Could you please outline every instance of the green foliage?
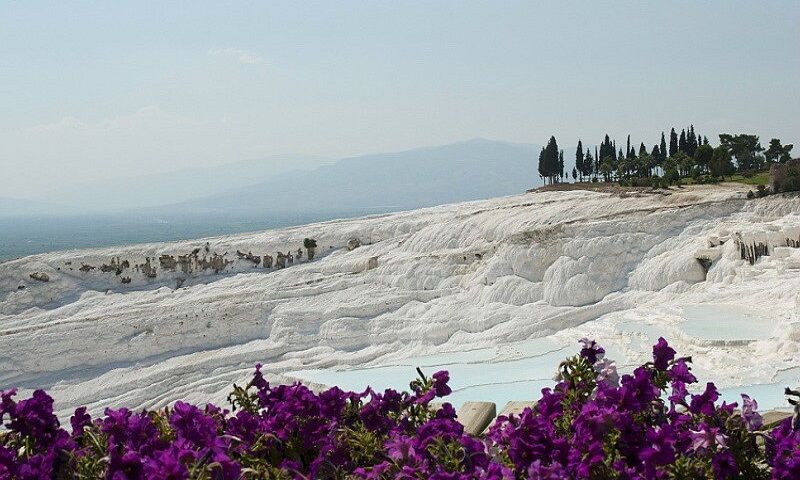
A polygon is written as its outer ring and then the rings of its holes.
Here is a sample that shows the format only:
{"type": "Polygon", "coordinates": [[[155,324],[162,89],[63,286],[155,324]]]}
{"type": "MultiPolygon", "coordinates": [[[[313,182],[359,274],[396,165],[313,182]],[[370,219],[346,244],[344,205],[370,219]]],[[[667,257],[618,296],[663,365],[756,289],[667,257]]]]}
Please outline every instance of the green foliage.
{"type": "Polygon", "coordinates": [[[546,147],[540,152],[538,170],[540,176],[544,179],[549,179],[551,184],[554,183],[554,179],[562,171],[561,166],[560,157],[563,158],[560,154],[556,140],[552,135],[546,147]]]}
{"type": "Polygon", "coordinates": [[[767,163],[773,163],[777,162],[784,163],[791,159],[791,151],[793,148],[793,144],[782,145],[780,139],[774,138],[770,140],[768,149],[764,153],[767,163]]]}
{"type": "Polygon", "coordinates": [[[307,249],[311,248],[315,248],[317,247],[317,243],[315,239],[311,238],[305,238],[303,242],[303,246],[307,249]]]}
{"type": "Polygon", "coordinates": [[[724,146],[720,146],[714,149],[709,165],[709,169],[712,176],[721,178],[732,173],[734,169],[729,149],[724,146]]]}
{"type": "Polygon", "coordinates": [[[695,164],[699,167],[704,171],[708,171],[709,166],[713,155],[714,149],[708,145],[700,145],[695,151],[694,156],[695,164]]]}
{"type": "Polygon", "coordinates": [[[747,134],[738,134],[734,135],[728,134],[719,134],[720,146],[725,148],[736,160],[739,171],[756,170],[762,168],[766,158],[759,154],[764,150],[760,144],[758,136],[747,134]]]}

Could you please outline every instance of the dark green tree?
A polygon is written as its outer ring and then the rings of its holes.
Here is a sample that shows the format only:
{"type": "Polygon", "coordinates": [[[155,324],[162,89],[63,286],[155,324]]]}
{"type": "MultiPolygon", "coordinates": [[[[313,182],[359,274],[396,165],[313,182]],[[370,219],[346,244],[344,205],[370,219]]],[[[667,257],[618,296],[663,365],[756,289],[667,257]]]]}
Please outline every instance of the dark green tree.
{"type": "Polygon", "coordinates": [[[591,177],[595,170],[595,162],[589,149],[587,148],[585,159],[583,164],[584,168],[581,172],[583,176],[587,178],[591,177]]]}
{"type": "Polygon", "coordinates": [[[574,167],[572,171],[572,175],[573,181],[576,181],[578,177],[578,173],[576,167],[574,167]]]}
{"type": "Polygon", "coordinates": [[[774,138],[770,140],[768,149],[763,153],[768,163],[772,163],[776,162],[785,163],[791,159],[791,151],[793,148],[793,144],[782,145],[779,139],[774,138]]]}
{"type": "Polygon", "coordinates": [[[791,151],[793,148],[793,144],[788,144],[783,146],[783,153],[780,155],[779,160],[780,163],[785,163],[791,160],[791,151]]]}
{"type": "Polygon", "coordinates": [[[729,149],[721,145],[713,150],[713,153],[709,165],[710,174],[714,177],[718,177],[724,179],[725,175],[729,175],[733,172],[734,168],[731,156],[729,149]]]}
{"type": "Polygon", "coordinates": [[[603,177],[605,182],[610,182],[613,172],[613,159],[610,155],[603,158],[603,159],[600,165],[600,173],[603,177]]]}
{"type": "Polygon", "coordinates": [[[647,155],[647,150],[645,145],[642,141],[639,148],[639,157],[641,157],[645,155],[647,155]]]}
{"type": "Polygon", "coordinates": [[[580,175],[581,181],[583,181],[583,173],[585,169],[584,162],[585,156],[583,150],[582,141],[579,139],[577,146],[576,153],[576,157],[575,164],[576,168],[580,175]]]}
{"type": "Polygon", "coordinates": [[[658,163],[661,164],[667,157],[667,147],[664,133],[662,130],[659,153],[658,158],[658,163]]]}
{"type": "Polygon", "coordinates": [[[676,133],[674,128],[672,128],[671,131],[670,136],[669,151],[669,155],[670,157],[674,155],[678,150],[678,137],[676,133]]]}
{"type": "Polygon", "coordinates": [[[720,146],[725,147],[728,151],[736,160],[739,171],[748,171],[760,169],[762,167],[765,160],[761,153],[764,149],[760,144],[758,135],[740,134],[735,135],[727,134],[719,134],[720,146]]]}
{"type": "Polygon", "coordinates": [[[714,149],[708,145],[702,145],[697,148],[694,155],[695,163],[703,172],[708,172],[710,164],[714,149]]]}
{"type": "Polygon", "coordinates": [[[687,148],[687,141],[686,134],[685,130],[682,129],[679,139],[678,146],[678,151],[686,153],[688,153],[687,148]]]}
{"type": "Polygon", "coordinates": [[[598,153],[598,149],[596,145],[595,148],[595,153],[594,162],[595,160],[594,167],[594,171],[595,175],[598,175],[599,173],[600,157],[598,153]]]}
{"type": "Polygon", "coordinates": [[[686,153],[691,157],[693,157],[696,150],[698,146],[697,137],[696,137],[693,125],[690,125],[686,140],[687,145],[686,146],[686,153]]]}
{"type": "Polygon", "coordinates": [[[768,164],[774,163],[778,162],[780,158],[783,153],[783,147],[780,140],[776,138],[770,139],[769,145],[764,154],[765,157],[768,164]]]}
{"type": "Polygon", "coordinates": [[[549,172],[547,162],[546,153],[546,149],[543,147],[540,152],[538,161],[538,165],[537,169],[540,177],[546,186],[546,180],[549,176],[549,172]]]}
{"type": "Polygon", "coordinates": [[[626,153],[625,158],[630,158],[631,153],[631,149],[630,134],[628,134],[627,137],[626,149],[626,153]]]}
{"type": "Polygon", "coordinates": [[[685,176],[689,175],[691,171],[694,166],[694,159],[690,157],[684,152],[679,150],[672,158],[675,160],[678,171],[681,176],[685,176]]]}
{"type": "Polygon", "coordinates": [[[539,166],[538,170],[540,175],[543,179],[549,179],[551,184],[555,183],[556,176],[560,176],[562,171],[560,166],[559,157],[559,149],[555,137],[551,136],[546,147],[541,151],[539,159],[539,166]]]}

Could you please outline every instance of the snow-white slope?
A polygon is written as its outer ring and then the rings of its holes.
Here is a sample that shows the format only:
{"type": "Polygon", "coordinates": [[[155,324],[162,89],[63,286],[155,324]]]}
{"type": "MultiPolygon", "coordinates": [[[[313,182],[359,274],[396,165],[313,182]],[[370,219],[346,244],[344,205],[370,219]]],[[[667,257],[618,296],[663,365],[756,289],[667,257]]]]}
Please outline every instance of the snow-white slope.
{"type": "Polygon", "coordinates": [[[463,399],[518,387],[515,397],[532,398],[538,395],[526,379],[544,382],[560,357],[574,352],[575,341],[586,334],[600,339],[622,367],[646,360],[652,340],[664,334],[681,354],[693,355],[699,375],[711,374],[724,388],[758,384],[772,392],[778,383],[800,383],[800,329],[798,303],[800,288],[800,249],[786,247],[786,238],[800,241],[800,198],[779,196],[747,201],[740,186],[692,187],[666,194],[617,195],[584,191],[534,193],[386,215],[203,240],[42,254],[0,264],[0,387],[47,388],[56,398],[61,415],[84,403],[96,411],[105,405],[154,408],[178,399],[223,402],[231,383],[245,381],[257,361],[275,380],[299,377],[314,381],[381,385],[394,378],[388,370],[364,370],[360,376],[337,377],[336,369],[404,364],[405,379],[413,376],[412,364],[450,364],[463,375],[453,380],[463,399]],[[317,257],[276,271],[237,257],[236,250],[260,256],[298,250],[305,236],[318,240],[317,257]],[[741,259],[740,244],[766,243],[770,254],[751,263],[741,259]],[[160,265],[160,255],[189,255],[187,272],[160,265]],[[231,262],[218,274],[197,265],[216,252],[231,262]],[[156,277],[145,276],[145,258],[150,256],[156,277]],[[697,257],[713,260],[707,276],[697,257]],[[352,237],[363,244],[351,251],[345,247],[352,237]],[[33,273],[47,274],[47,283],[29,277],[33,273]],[[81,272],[82,264],[96,268],[81,272]]]}

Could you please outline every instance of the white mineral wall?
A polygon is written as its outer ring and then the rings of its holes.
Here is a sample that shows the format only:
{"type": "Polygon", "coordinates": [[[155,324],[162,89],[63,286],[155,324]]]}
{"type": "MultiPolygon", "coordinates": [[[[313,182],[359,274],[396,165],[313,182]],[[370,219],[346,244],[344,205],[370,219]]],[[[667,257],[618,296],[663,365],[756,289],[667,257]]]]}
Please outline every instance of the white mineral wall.
{"type": "Polygon", "coordinates": [[[604,341],[625,357],[617,360],[621,364],[647,360],[647,345],[617,327],[629,321],[667,335],[682,353],[695,355],[697,368],[721,375],[723,384],[771,383],[777,372],[800,368],[798,329],[791,327],[798,316],[800,249],[787,247],[787,237],[800,241],[800,199],[779,195],[748,201],[741,186],[694,186],[664,194],[617,195],[584,191],[534,193],[365,218],[327,222],[286,229],[192,241],[49,253],[0,264],[0,387],[45,388],[52,392],[63,415],[82,403],[97,411],[102,405],[161,406],[175,400],[223,401],[231,383],[244,381],[255,363],[261,362],[272,379],[298,369],[377,365],[405,356],[505,345],[527,338],[549,336],[567,346],[587,332],[604,341]],[[685,305],[718,302],[762,308],[783,326],[768,337],[734,344],[717,343],[675,329],[677,311],[685,305]],[[237,251],[263,256],[300,249],[306,236],[317,239],[317,257],[310,263],[304,258],[283,269],[269,269],[237,256],[237,251]],[[161,267],[158,257],[188,255],[197,250],[197,262],[216,254],[230,262],[221,272],[197,268],[188,273],[161,267]],[[752,265],[741,257],[737,242],[769,244],[772,255],[760,258],[752,265]],[[132,265],[121,271],[99,271],[114,258],[132,265]],[[753,368],[736,359],[757,354],[760,366],[753,368]],[[139,267],[150,257],[156,277],[148,277],[139,267]],[[354,237],[363,245],[349,252],[344,246],[354,237]],[[698,260],[699,256],[713,260],[708,274],[698,260]],[[38,271],[50,277],[46,283],[29,277],[38,271]],[[377,268],[367,269],[371,257],[377,257],[377,268]]]}

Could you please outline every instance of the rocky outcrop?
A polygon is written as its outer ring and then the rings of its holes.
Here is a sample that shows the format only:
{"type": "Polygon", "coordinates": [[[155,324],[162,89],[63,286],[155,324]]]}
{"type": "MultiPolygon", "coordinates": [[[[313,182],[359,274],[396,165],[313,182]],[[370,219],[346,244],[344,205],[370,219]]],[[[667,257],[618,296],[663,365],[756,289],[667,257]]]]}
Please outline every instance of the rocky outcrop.
{"type": "Polygon", "coordinates": [[[169,271],[176,271],[178,263],[174,256],[164,254],[159,257],[159,263],[162,269],[169,271]]]}
{"type": "Polygon", "coordinates": [[[286,256],[282,252],[278,252],[276,258],[275,267],[278,268],[285,268],[286,266],[286,256]]]}
{"type": "Polygon", "coordinates": [[[238,250],[237,251],[237,255],[239,259],[243,259],[251,262],[256,266],[260,264],[261,262],[261,257],[258,255],[254,255],[250,252],[245,253],[238,250]]]}
{"type": "Polygon", "coordinates": [[[143,273],[145,277],[150,278],[156,278],[157,274],[156,268],[151,264],[151,260],[148,256],[144,264],[137,265],[137,269],[143,273]]]}
{"type": "Polygon", "coordinates": [[[361,241],[357,238],[353,238],[349,239],[346,245],[347,251],[351,251],[361,246],[361,241]]]}
{"type": "Polygon", "coordinates": [[[44,282],[49,282],[50,278],[46,273],[40,272],[35,272],[31,274],[30,273],[30,278],[37,281],[44,282]]]}

